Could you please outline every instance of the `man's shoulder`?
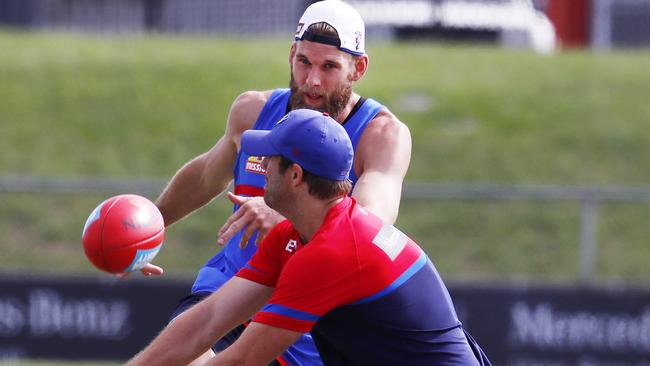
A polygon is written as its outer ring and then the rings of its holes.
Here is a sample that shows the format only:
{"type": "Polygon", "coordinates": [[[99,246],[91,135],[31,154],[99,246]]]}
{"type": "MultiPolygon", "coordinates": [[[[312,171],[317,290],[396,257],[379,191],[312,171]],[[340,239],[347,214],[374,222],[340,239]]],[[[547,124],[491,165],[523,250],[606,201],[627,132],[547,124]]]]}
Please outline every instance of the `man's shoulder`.
{"type": "Polygon", "coordinates": [[[393,135],[399,133],[404,130],[408,130],[408,127],[394,114],[390,111],[387,107],[383,106],[374,117],[365,130],[374,135],[393,135]]]}
{"type": "Polygon", "coordinates": [[[330,214],[315,236],[311,240],[319,244],[314,246],[321,246],[326,249],[337,248],[337,250],[354,250],[354,244],[362,237],[358,234],[372,230],[371,226],[378,218],[356,203],[355,199],[348,196],[349,203],[334,215],[330,214]],[[336,245],[331,245],[331,243],[336,243],[336,245]]]}
{"type": "MultiPolygon", "coordinates": [[[[380,108],[365,127],[363,133],[359,142],[360,148],[366,147],[373,149],[377,146],[387,146],[386,143],[392,143],[403,144],[411,140],[409,127],[399,119],[388,107],[380,104],[380,108]]],[[[378,103],[373,99],[374,102],[378,103]]]]}
{"type": "Polygon", "coordinates": [[[237,132],[242,132],[253,127],[258,117],[264,106],[271,96],[274,90],[256,91],[251,90],[243,92],[236,98],[231,107],[228,119],[228,127],[237,132]]]}
{"type": "Polygon", "coordinates": [[[252,90],[246,91],[240,94],[235,100],[234,104],[239,104],[252,105],[259,104],[263,105],[270,97],[274,91],[274,89],[270,90],[262,90],[264,91],[252,90]]]}
{"type": "Polygon", "coordinates": [[[380,110],[366,127],[355,150],[355,159],[359,159],[361,166],[365,166],[370,161],[384,162],[397,161],[407,166],[410,159],[411,143],[411,134],[408,126],[404,123],[386,107],[382,107],[380,110]],[[383,148],[378,150],[378,145],[383,148]],[[398,157],[404,158],[395,160],[398,157]]]}

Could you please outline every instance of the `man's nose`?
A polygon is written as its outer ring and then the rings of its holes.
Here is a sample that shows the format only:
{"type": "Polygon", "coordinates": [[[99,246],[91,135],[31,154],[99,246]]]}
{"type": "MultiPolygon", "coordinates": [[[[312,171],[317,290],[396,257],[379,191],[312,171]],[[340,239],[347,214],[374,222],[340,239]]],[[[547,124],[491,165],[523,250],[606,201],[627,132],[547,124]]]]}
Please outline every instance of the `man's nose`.
{"type": "Polygon", "coordinates": [[[321,85],[321,77],[320,73],[317,68],[313,68],[309,71],[306,82],[310,87],[320,87],[321,85]]]}

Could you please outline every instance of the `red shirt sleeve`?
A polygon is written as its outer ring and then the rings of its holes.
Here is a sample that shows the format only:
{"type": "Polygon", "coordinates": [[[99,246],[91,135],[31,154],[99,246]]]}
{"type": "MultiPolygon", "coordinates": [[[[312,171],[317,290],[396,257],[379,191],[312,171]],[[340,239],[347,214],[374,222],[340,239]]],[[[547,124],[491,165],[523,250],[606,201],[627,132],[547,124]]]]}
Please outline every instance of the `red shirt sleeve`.
{"type": "Polygon", "coordinates": [[[249,261],[235,276],[250,280],[269,287],[275,287],[283,266],[286,259],[284,253],[284,244],[287,239],[294,231],[289,221],[285,220],[277,225],[271,230],[260,244],[255,254],[249,261]]]}
{"type": "Polygon", "coordinates": [[[309,246],[316,243],[309,243],[288,261],[278,279],[276,287],[271,298],[261,311],[254,316],[253,321],[298,332],[306,332],[310,330],[319,318],[339,306],[353,302],[359,296],[360,280],[358,266],[354,256],[346,256],[338,252],[335,246],[321,246],[317,249],[309,246]]]}

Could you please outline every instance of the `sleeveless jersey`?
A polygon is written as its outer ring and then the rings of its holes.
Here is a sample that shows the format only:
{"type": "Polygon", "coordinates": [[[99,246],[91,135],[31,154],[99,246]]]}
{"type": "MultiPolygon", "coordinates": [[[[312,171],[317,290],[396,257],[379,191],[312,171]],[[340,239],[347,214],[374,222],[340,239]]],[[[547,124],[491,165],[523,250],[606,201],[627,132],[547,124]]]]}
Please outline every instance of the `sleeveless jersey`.
{"type": "MultiPolygon", "coordinates": [[[[199,272],[192,288],[192,293],[203,292],[214,292],[241,269],[254,254],[257,248],[255,244],[257,233],[253,234],[246,248],[242,249],[239,245],[243,233],[242,229],[227,242],[222,250],[209,260],[199,272]]],[[[265,173],[261,166],[261,158],[247,155],[241,151],[238,154],[234,170],[234,194],[250,197],[264,195],[265,173]]],[[[383,106],[375,100],[369,98],[360,101],[343,124],[352,142],[353,148],[356,147],[365,128],[383,106]]],[[[289,110],[288,106],[290,93],[289,88],[275,89],[259,115],[253,129],[260,130],[270,130],[289,110]]],[[[354,185],[358,178],[352,169],[350,179],[354,185]]],[[[234,205],[233,213],[240,206],[234,205]]]]}
{"type": "MultiPolygon", "coordinates": [[[[192,293],[207,292],[214,292],[240,270],[249,261],[258,248],[254,243],[257,236],[257,232],[253,235],[244,249],[240,248],[239,244],[243,234],[243,230],[234,235],[226,244],[222,250],[209,260],[199,272],[192,288],[192,293]]],[[[259,157],[250,156],[240,151],[237,156],[234,171],[234,194],[250,197],[264,195],[265,174],[259,157]]],[[[306,333],[277,359],[282,366],[321,366],[322,362],[316,349],[310,334],[306,333]]],[[[383,106],[372,99],[364,99],[358,103],[343,124],[355,148],[366,126],[377,114],[383,106]]],[[[290,89],[276,89],[265,104],[257,119],[253,129],[260,130],[270,130],[289,110],[290,89]]],[[[357,178],[352,170],[350,178],[354,185],[357,178]]],[[[240,206],[234,205],[233,212],[237,210],[240,206]]]]}

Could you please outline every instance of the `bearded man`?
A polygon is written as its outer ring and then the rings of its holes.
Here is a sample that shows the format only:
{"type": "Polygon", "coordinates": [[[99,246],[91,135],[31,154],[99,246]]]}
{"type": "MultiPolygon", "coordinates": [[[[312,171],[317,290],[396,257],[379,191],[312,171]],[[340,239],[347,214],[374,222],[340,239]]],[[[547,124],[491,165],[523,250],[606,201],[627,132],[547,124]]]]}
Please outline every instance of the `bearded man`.
{"type": "MultiPolygon", "coordinates": [[[[363,97],[353,91],[353,84],[364,76],[368,68],[369,58],[365,51],[365,25],[357,11],[340,0],[326,0],[312,4],[306,9],[299,22],[289,54],[291,77],[290,87],[264,91],[247,91],[236,98],[229,112],[225,133],[210,150],[190,160],[175,174],[156,202],[168,226],[201,207],[223,192],[234,179],[234,191],[227,194],[234,205],[234,212],[219,231],[217,242],[225,247],[206,263],[199,271],[190,295],[182,299],[172,317],[179,315],[217,290],[240,270],[256,252],[257,245],[272,228],[285,218],[264,203],[265,170],[259,157],[249,155],[241,151],[241,136],[246,129],[269,130],[289,111],[300,108],[312,109],[327,113],[346,129],[354,149],[354,159],[350,177],[353,184],[351,195],[368,210],[389,224],[395,223],[398,213],[403,180],[409,166],[411,150],[411,137],[408,128],[384,106],[375,100],[363,97]]],[[[271,364],[278,365],[322,365],[310,334],[306,334],[271,364]]],[[[213,346],[212,351],[218,352],[226,348],[236,340],[245,328],[243,324],[229,333],[213,346]]],[[[142,271],[147,275],[162,275],[162,268],[148,264],[142,271]]],[[[202,357],[214,356],[211,350],[202,357]]]]}

